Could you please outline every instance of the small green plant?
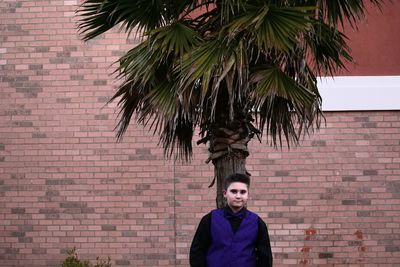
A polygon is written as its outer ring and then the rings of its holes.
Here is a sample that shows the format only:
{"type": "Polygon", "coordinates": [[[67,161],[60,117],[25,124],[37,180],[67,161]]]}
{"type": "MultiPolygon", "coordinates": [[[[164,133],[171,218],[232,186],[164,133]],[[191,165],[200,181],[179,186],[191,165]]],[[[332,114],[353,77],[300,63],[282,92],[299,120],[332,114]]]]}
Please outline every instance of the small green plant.
{"type": "MultiPolygon", "coordinates": [[[[92,266],[88,260],[80,260],[77,254],[75,246],[74,248],[66,251],[68,255],[62,264],[62,267],[90,267],[92,266]]],[[[111,267],[111,259],[109,256],[106,261],[106,259],[102,259],[101,257],[97,257],[96,260],[96,264],[92,267],[111,267]]]]}

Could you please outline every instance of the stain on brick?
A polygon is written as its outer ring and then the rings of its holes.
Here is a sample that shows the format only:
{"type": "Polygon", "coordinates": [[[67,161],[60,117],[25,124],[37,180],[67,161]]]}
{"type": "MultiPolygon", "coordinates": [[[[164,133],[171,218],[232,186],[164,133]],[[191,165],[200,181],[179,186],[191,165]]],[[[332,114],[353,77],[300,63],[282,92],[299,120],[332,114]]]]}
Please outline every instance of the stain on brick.
{"type": "Polygon", "coordinates": [[[98,120],[108,120],[108,115],[106,114],[102,114],[100,115],[95,115],[95,119],[98,120]]]}
{"type": "Polygon", "coordinates": [[[355,235],[357,239],[362,240],[363,238],[363,232],[361,230],[357,230],[354,234],[355,235]]]}
{"type": "Polygon", "coordinates": [[[84,75],[72,75],[70,76],[71,80],[83,80],[84,79],[84,75]]]}
{"type": "Polygon", "coordinates": [[[321,193],[319,196],[320,199],[323,200],[332,200],[334,199],[334,195],[331,193],[321,193]]]}
{"type": "Polygon", "coordinates": [[[12,208],[11,211],[12,214],[24,214],[25,212],[25,208],[12,208]]]}
{"type": "Polygon", "coordinates": [[[122,236],[125,237],[137,237],[137,232],[135,231],[122,231],[122,236]]]}
{"type": "Polygon", "coordinates": [[[58,57],[56,58],[50,58],[49,61],[51,64],[59,64],[64,63],[64,59],[62,58],[58,58],[58,57]]]}
{"type": "Polygon", "coordinates": [[[373,190],[369,187],[361,187],[356,190],[360,193],[371,193],[372,191],[373,190]]]}
{"type": "Polygon", "coordinates": [[[288,253],[274,253],[274,258],[277,259],[288,259],[289,257],[288,253]]]}
{"type": "Polygon", "coordinates": [[[5,156],[0,156],[0,162],[4,162],[5,160],[5,156]]]}
{"type": "Polygon", "coordinates": [[[275,164],[275,160],[269,159],[259,159],[259,163],[262,165],[273,165],[275,164]]]}
{"type": "Polygon", "coordinates": [[[124,55],[126,53],[123,51],[115,50],[114,49],[111,53],[112,56],[116,56],[120,57],[124,55]]]}
{"type": "Polygon", "coordinates": [[[135,186],[137,190],[149,190],[151,186],[148,184],[136,184],[135,186]]]}
{"type": "Polygon", "coordinates": [[[25,174],[23,173],[12,173],[10,177],[12,178],[10,179],[23,179],[25,178],[25,174]]]}
{"type": "Polygon", "coordinates": [[[363,139],[368,140],[372,140],[377,139],[377,138],[376,134],[372,134],[368,133],[370,134],[365,134],[363,135],[363,139]]]}
{"type": "Polygon", "coordinates": [[[70,201],[66,202],[60,202],[60,208],[80,208],[87,207],[87,203],[83,202],[77,202],[70,201]]]}
{"type": "Polygon", "coordinates": [[[41,208],[43,209],[39,209],[39,213],[42,214],[54,214],[59,213],[59,210],[54,208],[41,208]]]}
{"type": "Polygon", "coordinates": [[[109,150],[107,149],[99,148],[101,149],[95,149],[94,152],[95,155],[105,155],[109,154],[109,150]]]}
{"type": "Polygon", "coordinates": [[[107,103],[110,99],[107,97],[98,97],[97,100],[99,103],[107,103]]]}
{"type": "Polygon", "coordinates": [[[369,199],[357,199],[357,205],[371,205],[371,200],[369,199]]]}
{"type": "Polygon", "coordinates": [[[4,248],[5,255],[6,254],[12,254],[14,255],[19,254],[20,250],[17,248],[4,248]]]}
{"type": "Polygon", "coordinates": [[[29,77],[27,76],[16,76],[15,79],[15,81],[20,82],[25,82],[29,81],[29,77]]]}
{"type": "Polygon", "coordinates": [[[304,222],[304,218],[289,218],[289,223],[294,224],[303,224],[304,222]]]}
{"type": "Polygon", "coordinates": [[[85,207],[80,209],[80,213],[85,214],[91,214],[95,213],[95,209],[93,208],[85,207]]]}
{"type": "Polygon", "coordinates": [[[33,242],[33,238],[31,237],[19,237],[18,240],[19,243],[31,243],[33,242]]]}
{"type": "Polygon", "coordinates": [[[103,231],[114,231],[116,230],[116,226],[114,225],[102,225],[101,227],[103,231]]]}
{"type": "Polygon", "coordinates": [[[41,64],[30,64],[29,67],[30,70],[41,70],[43,69],[43,65],[41,64]]]}
{"type": "Polygon", "coordinates": [[[70,69],[83,69],[85,65],[82,63],[70,63],[70,69]]]}
{"type": "Polygon", "coordinates": [[[356,181],[356,177],[354,176],[343,176],[342,179],[343,182],[354,182],[356,181]]]}
{"type": "Polygon", "coordinates": [[[96,86],[107,85],[107,81],[105,80],[95,80],[93,84],[96,86]]]}
{"type": "Polygon", "coordinates": [[[275,174],[275,176],[279,176],[277,177],[282,176],[289,176],[290,174],[290,172],[288,171],[276,171],[275,174]]]}
{"type": "Polygon", "coordinates": [[[318,256],[320,259],[333,258],[333,253],[319,253],[318,256]]]}
{"type": "Polygon", "coordinates": [[[151,150],[146,148],[140,148],[135,150],[135,154],[132,154],[128,156],[128,159],[131,160],[151,160],[156,159],[156,156],[151,154],[151,150]]]}
{"type": "Polygon", "coordinates": [[[349,199],[345,200],[342,200],[342,205],[354,205],[358,202],[354,199],[349,199]]]}
{"type": "Polygon", "coordinates": [[[74,180],[72,179],[46,179],[46,185],[72,185],[74,184],[74,180]]]}
{"type": "Polygon", "coordinates": [[[60,195],[59,191],[48,190],[47,192],[46,190],[46,196],[49,197],[55,197],[60,195]]]}
{"type": "Polygon", "coordinates": [[[65,51],[61,52],[57,52],[56,55],[58,58],[62,58],[71,57],[71,55],[70,51],[65,51]]]}
{"type": "Polygon", "coordinates": [[[139,148],[135,150],[136,154],[139,155],[149,155],[151,154],[151,150],[146,148],[139,148]]]}
{"type": "Polygon", "coordinates": [[[127,266],[131,264],[129,260],[115,260],[115,265],[123,266],[127,266]]]}
{"type": "Polygon", "coordinates": [[[367,123],[363,123],[360,125],[364,128],[375,128],[377,127],[377,123],[375,122],[365,122],[367,123]]]}
{"type": "Polygon", "coordinates": [[[156,207],[158,206],[158,202],[154,201],[144,201],[143,203],[143,207],[156,207]]]}
{"type": "Polygon", "coordinates": [[[308,259],[303,259],[299,261],[299,264],[304,266],[309,264],[311,261],[308,259]]]}
{"type": "Polygon", "coordinates": [[[22,25],[7,25],[7,31],[22,31],[21,26],[22,25]]]}
{"type": "Polygon", "coordinates": [[[41,89],[36,91],[36,88],[30,88],[27,90],[28,91],[24,93],[24,97],[27,98],[37,98],[38,96],[38,92],[43,90],[40,88],[41,89]]]}
{"type": "Polygon", "coordinates": [[[360,217],[369,217],[371,216],[371,212],[369,211],[357,211],[357,216],[360,217]]]}
{"type": "Polygon", "coordinates": [[[32,254],[36,255],[47,254],[47,250],[43,248],[32,248],[32,254]]]}
{"type": "Polygon", "coordinates": [[[368,176],[373,176],[378,175],[378,171],[376,170],[363,170],[363,175],[368,176]]]}
{"type": "Polygon", "coordinates": [[[40,133],[38,132],[36,133],[32,133],[32,138],[45,138],[48,136],[44,133],[40,133]]]}
{"type": "Polygon", "coordinates": [[[317,230],[311,226],[311,227],[305,230],[305,238],[303,239],[307,240],[305,241],[314,240],[317,233],[317,230]]]}
{"type": "Polygon", "coordinates": [[[351,246],[362,246],[363,245],[363,241],[348,241],[348,245],[351,246]]]}
{"type": "Polygon", "coordinates": [[[202,189],[202,184],[200,183],[189,183],[187,186],[188,189],[193,189],[197,190],[198,189],[202,189]]]}
{"type": "Polygon", "coordinates": [[[13,109],[15,110],[7,110],[5,111],[5,115],[11,116],[20,115],[29,115],[31,114],[31,110],[17,109],[13,109]]]}
{"type": "Polygon", "coordinates": [[[311,146],[318,147],[322,147],[326,146],[326,141],[322,140],[316,140],[311,142],[311,146]]]}
{"type": "Polygon", "coordinates": [[[283,205],[286,206],[296,206],[297,204],[297,200],[283,200],[283,205]]]}
{"type": "Polygon", "coordinates": [[[281,218],[283,217],[283,213],[281,212],[269,212],[268,215],[269,218],[281,218]]]}
{"type": "Polygon", "coordinates": [[[385,252],[398,252],[400,251],[400,247],[398,246],[386,246],[385,248],[385,252]]]}
{"type": "Polygon", "coordinates": [[[33,225],[25,224],[27,225],[19,225],[18,228],[19,231],[24,231],[26,232],[33,231],[34,228],[33,225]]]}
{"type": "Polygon", "coordinates": [[[71,102],[71,98],[57,98],[56,101],[58,103],[70,103],[71,102]]]}
{"type": "Polygon", "coordinates": [[[25,232],[20,232],[22,231],[18,232],[13,232],[12,231],[11,236],[16,237],[25,237],[25,232]]]}
{"type": "Polygon", "coordinates": [[[357,122],[369,122],[370,118],[369,120],[369,117],[363,116],[361,117],[354,117],[354,121],[357,122]]]}
{"type": "Polygon", "coordinates": [[[69,52],[77,51],[79,49],[75,46],[65,46],[63,49],[64,51],[69,52]]]}
{"type": "Polygon", "coordinates": [[[31,127],[33,126],[33,122],[29,121],[13,121],[12,125],[18,127],[31,127]]]}
{"type": "Polygon", "coordinates": [[[396,181],[390,181],[386,183],[386,192],[393,193],[400,193],[400,182],[396,181]]]}
{"type": "Polygon", "coordinates": [[[50,50],[50,48],[46,46],[41,46],[39,47],[35,47],[35,52],[39,53],[43,53],[51,51],[50,50]]]}

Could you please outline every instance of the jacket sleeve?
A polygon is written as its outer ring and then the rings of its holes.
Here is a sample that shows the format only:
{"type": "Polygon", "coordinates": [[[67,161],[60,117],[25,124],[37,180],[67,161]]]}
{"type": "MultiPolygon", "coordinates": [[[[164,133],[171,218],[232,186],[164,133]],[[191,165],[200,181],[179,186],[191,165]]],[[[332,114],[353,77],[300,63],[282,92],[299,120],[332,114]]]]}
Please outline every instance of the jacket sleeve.
{"type": "Polygon", "coordinates": [[[206,257],[208,249],[211,243],[210,229],[211,221],[211,214],[206,214],[201,220],[198,227],[193,239],[190,249],[190,253],[189,258],[191,267],[206,267],[207,265],[206,257]]]}
{"type": "Polygon", "coordinates": [[[264,221],[260,218],[259,217],[258,226],[258,236],[256,248],[257,258],[257,267],[272,267],[273,265],[273,259],[270,242],[268,231],[267,227],[264,221]]]}

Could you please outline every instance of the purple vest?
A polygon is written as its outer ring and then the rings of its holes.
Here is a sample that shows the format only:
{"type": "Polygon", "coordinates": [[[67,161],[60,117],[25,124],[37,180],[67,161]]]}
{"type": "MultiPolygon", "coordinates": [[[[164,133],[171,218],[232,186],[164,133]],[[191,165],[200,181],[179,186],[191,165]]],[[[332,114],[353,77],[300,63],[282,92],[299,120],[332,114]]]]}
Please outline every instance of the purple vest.
{"type": "Polygon", "coordinates": [[[258,216],[248,210],[245,217],[235,233],[233,231],[229,221],[224,216],[224,209],[218,209],[211,212],[211,234],[212,240],[211,245],[207,253],[207,267],[256,267],[256,259],[255,248],[258,232],[258,216]]]}

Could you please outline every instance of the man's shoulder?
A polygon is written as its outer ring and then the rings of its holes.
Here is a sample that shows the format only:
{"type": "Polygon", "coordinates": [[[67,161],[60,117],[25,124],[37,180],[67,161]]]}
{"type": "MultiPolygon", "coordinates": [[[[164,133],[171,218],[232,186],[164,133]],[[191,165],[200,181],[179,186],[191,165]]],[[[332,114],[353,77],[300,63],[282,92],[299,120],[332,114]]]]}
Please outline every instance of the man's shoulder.
{"type": "Polygon", "coordinates": [[[254,216],[261,219],[261,217],[256,213],[248,209],[245,211],[252,216],[254,216]]]}

